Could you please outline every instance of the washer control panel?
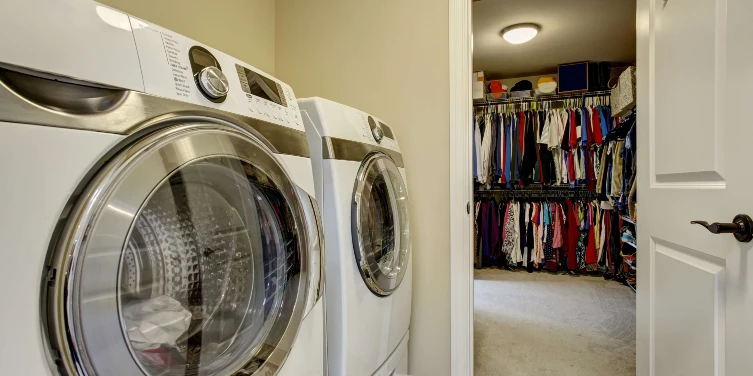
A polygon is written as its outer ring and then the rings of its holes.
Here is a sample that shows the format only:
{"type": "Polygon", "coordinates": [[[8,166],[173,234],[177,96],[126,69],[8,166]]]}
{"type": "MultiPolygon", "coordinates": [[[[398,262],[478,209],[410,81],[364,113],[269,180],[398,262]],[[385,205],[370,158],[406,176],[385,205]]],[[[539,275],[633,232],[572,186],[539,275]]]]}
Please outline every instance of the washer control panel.
{"type": "Polygon", "coordinates": [[[358,136],[344,134],[342,135],[331,135],[337,137],[341,137],[380,146],[395,151],[400,151],[396,140],[392,130],[389,126],[375,117],[366,113],[353,111],[359,115],[353,115],[353,119],[349,123],[354,125],[350,132],[354,131],[358,136]]]}
{"type": "Polygon", "coordinates": [[[140,62],[145,92],[150,94],[214,108],[305,131],[292,87],[254,67],[213,48],[201,44],[189,38],[161,27],[130,16],[130,21],[140,62]]]}

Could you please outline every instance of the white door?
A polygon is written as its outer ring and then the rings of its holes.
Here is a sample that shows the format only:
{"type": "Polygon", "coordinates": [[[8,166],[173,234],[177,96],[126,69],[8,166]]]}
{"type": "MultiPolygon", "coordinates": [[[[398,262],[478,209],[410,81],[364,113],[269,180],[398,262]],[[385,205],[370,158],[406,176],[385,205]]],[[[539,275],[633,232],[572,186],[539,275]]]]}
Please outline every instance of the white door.
{"type": "Polygon", "coordinates": [[[639,206],[638,323],[638,375],[670,376],[749,375],[753,373],[753,243],[738,242],[732,234],[715,235],[690,221],[731,222],[737,214],[753,215],[753,171],[750,160],[753,125],[750,115],[753,104],[753,21],[753,0],[638,0],[638,26],[639,206]]]}

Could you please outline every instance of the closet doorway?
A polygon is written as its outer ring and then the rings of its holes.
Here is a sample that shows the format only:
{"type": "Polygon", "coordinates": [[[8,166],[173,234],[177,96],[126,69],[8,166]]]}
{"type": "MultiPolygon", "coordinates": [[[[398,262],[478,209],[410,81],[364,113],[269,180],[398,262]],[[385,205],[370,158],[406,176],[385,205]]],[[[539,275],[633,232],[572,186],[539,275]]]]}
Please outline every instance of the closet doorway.
{"type": "Polygon", "coordinates": [[[636,374],[636,288],[638,227],[636,169],[637,131],[635,76],[636,46],[636,0],[581,0],[569,1],[551,0],[509,1],[480,0],[472,2],[473,54],[473,188],[474,332],[474,375],[590,375],[631,376],[636,374]]]}

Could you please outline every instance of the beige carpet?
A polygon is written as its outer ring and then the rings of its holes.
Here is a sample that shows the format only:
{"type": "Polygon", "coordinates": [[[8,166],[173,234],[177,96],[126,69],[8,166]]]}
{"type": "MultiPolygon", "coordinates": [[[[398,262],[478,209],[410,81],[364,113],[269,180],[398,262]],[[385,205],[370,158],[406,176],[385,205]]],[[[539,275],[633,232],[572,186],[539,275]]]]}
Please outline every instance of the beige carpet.
{"type": "Polygon", "coordinates": [[[600,277],[557,275],[541,272],[509,271],[493,269],[475,270],[474,321],[475,376],[549,376],[635,376],[635,293],[628,287],[613,281],[606,281],[600,277]]]}

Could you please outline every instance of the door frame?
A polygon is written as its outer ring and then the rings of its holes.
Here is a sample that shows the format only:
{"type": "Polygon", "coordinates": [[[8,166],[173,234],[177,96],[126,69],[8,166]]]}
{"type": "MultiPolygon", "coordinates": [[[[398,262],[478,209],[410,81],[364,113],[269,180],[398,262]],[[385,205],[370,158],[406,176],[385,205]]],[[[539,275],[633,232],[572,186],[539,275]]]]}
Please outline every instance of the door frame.
{"type": "Polygon", "coordinates": [[[473,213],[472,150],[472,144],[470,123],[472,112],[471,76],[472,72],[472,15],[471,0],[449,0],[449,45],[450,103],[450,274],[451,326],[450,330],[451,356],[451,375],[466,376],[473,376],[473,261],[471,249],[473,217],[469,212],[473,213]]]}
{"type": "MultiPolygon", "coordinates": [[[[450,101],[450,261],[451,343],[451,376],[472,376],[474,372],[473,309],[474,284],[472,251],[473,216],[472,143],[470,120],[472,113],[471,77],[472,73],[472,0],[449,0],[449,55],[450,101]]],[[[645,109],[638,115],[638,121],[647,124],[650,120],[649,97],[652,93],[652,44],[650,38],[652,10],[656,0],[636,0],[636,68],[638,105],[645,109]]],[[[641,333],[649,333],[651,324],[637,317],[636,358],[638,375],[649,375],[651,339],[641,333]]],[[[645,257],[639,268],[648,272],[637,274],[639,285],[648,286],[651,282],[650,259],[645,257]]],[[[637,293],[636,308],[650,304],[650,295],[645,288],[637,293]]]]}

